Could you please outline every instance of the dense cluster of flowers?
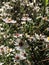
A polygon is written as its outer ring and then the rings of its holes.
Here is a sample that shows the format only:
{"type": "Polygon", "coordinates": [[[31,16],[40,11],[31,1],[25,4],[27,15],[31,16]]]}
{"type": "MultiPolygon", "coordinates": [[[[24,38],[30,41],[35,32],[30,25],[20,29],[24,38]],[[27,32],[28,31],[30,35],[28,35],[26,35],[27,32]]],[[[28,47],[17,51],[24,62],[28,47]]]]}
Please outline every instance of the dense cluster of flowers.
{"type": "Polygon", "coordinates": [[[2,5],[0,9],[0,65],[44,65],[49,64],[49,3],[48,6],[46,2],[44,5],[44,2],[40,1],[32,0],[34,1],[30,0],[29,1],[27,0],[12,0],[8,2],[2,2],[2,5]]]}

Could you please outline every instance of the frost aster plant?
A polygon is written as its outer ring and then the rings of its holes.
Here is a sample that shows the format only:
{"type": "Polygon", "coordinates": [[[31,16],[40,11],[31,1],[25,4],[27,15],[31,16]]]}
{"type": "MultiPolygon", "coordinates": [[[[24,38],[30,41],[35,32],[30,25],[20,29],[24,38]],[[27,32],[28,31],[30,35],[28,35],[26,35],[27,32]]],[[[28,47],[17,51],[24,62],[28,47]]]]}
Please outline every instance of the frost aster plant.
{"type": "Polygon", "coordinates": [[[1,0],[0,3],[1,7],[0,5],[0,65],[49,65],[49,0],[1,0]]]}

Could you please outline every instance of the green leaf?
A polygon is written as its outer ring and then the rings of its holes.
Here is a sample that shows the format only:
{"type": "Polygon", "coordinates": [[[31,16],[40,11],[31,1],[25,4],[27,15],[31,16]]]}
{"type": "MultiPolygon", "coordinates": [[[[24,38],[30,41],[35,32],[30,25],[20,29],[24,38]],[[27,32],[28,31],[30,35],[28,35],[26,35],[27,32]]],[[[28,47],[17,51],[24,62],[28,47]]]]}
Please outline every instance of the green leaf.
{"type": "Polygon", "coordinates": [[[48,0],[46,0],[46,7],[48,4],[48,0]]]}

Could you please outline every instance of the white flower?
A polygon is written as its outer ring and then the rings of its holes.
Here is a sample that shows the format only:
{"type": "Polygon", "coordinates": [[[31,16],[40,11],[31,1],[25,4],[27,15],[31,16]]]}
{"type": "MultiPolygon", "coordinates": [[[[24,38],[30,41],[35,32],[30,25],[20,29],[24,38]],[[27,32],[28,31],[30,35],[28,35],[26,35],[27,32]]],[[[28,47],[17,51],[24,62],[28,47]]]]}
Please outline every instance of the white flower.
{"type": "Polygon", "coordinates": [[[14,49],[10,48],[10,52],[14,51],[12,50],[14,49]]]}
{"type": "Polygon", "coordinates": [[[46,48],[48,48],[48,44],[46,44],[46,48]]]}
{"type": "Polygon", "coordinates": [[[21,52],[25,52],[24,48],[19,46],[18,46],[16,47],[15,48],[15,49],[21,52]]]}
{"type": "Polygon", "coordinates": [[[32,41],[36,41],[35,37],[31,38],[34,40],[32,41]]]}
{"type": "Polygon", "coordinates": [[[15,56],[15,60],[18,61],[20,60],[20,54],[17,53],[15,56]]]}
{"type": "Polygon", "coordinates": [[[16,0],[12,0],[12,2],[16,2],[16,0]]]}
{"type": "Polygon", "coordinates": [[[11,48],[7,47],[7,53],[8,53],[15,51],[11,48]]]}
{"type": "Polygon", "coordinates": [[[28,21],[33,20],[31,18],[27,17],[22,17],[22,19],[20,20],[24,21],[28,21]]]}
{"type": "Polygon", "coordinates": [[[33,5],[33,3],[30,3],[26,5],[32,7],[33,5]]]}
{"type": "Polygon", "coordinates": [[[2,2],[2,4],[5,4],[5,2],[2,2]]]}
{"type": "Polygon", "coordinates": [[[37,6],[35,6],[33,10],[37,10],[35,11],[37,12],[41,9],[37,6]]]}
{"type": "Polygon", "coordinates": [[[2,55],[2,49],[4,52],[4,45],[3,45],[1,46],[0,47],[0,55],[2,55]]]}
{"type": "Polygon", "coordinates": [[[2,6],[2,9],[5,10],[5,6],[2,6]]]}
{"type": "Polygon", "coordinates": [[[7,52],[7,47],[5,47],[3,48],[5,55],[7,52]]]}
{"type": "Polygon", "coordinates": [[[45,38],[45,35],[40,34],[40,37],[45,38]]]}
{"type": "Polygon", "coordinates": [[[26,22],[21,22],[21,24],[26,24],[26,22]]]}
{"type": "Polygon", "coordinates": [[[25,60],[27,58],[25,57],[24,56],[20,54],[20,60],[25,60]]]}
{"type": "Polygon", "coordinates": [[[31,21],[32,19],[28,17],[27,16],[27,21],[31,21]]]}
{"type": "Polygon", "coordinates": [[[4,35],[4,32],[0,32],[1,35],[4,35]]]}
{"type": "Polygon", "coordinates": [[[19,43],[21,39],[19,38],[17,38],[16,41],[17,42],[19,43]]]}
{"type": "MultiPolygon", "coordinates": [[[[9,14],[4,12],[3,14],[3,11],[0,15],[1,16],[6,16],[4,17],[8,16],[12,16],[9,14]]],[[[3,18],[2,17],[2,19],[3,19],[3,18]]]]}
{"type": "Polygon", "coordinates": [[[16,38],[18,37],[14,35],[13,37],[16,38]]]}
{"type": "Polygon", "coordinates": [[[49,11],[49,7],[46,7],[46,12],[48,15],[49,11]]]}
{"type": "Polygon", "coordinates": [[[6,23],[16,23],[16,21],[11,19],[12,18],[8,18],[8,17],[4,19],[1,19],[6,23]]]}
{"type": "Polygon", "coordinates": [[[2,23],[0,23],[0,26],[2,26],[2,23]]]}
{"type": "Polygon", "coordinates": [[[2,52],[0,47],[0,55],[2,55],[2,52]]]}
{"type": "Polygon", "coordinates": [[[26,17],[24,17],[20,20],[26,21],[27,20],[26,17]]]}
{"type": "Polygon", "coordinates": [[[42,19],[47,21],[49,19],[46,17],[42,17],[42,19]]]}
{"type": "Polygon", "coordinates": [[[17,46],[20,44],[17,42],[16,41],[14,45],[17,46]]]}
{"type": "Polygon", "coordinates": [[[45,29],[47,30],[48,31],[49,31],[49,27],[45,29]]]}
{"type": "Polygon", "coordinates": [[[5,55],[6,54],[10,52],[13,52],[15,50],[11,48],[7,48],[9,47],[7,46],[2,45],[0,48],[0,55],[2,55],[2,49],[5,55]]]}
{"type": "Polygon", "coordinates": [[[12,9],[14,8],[8,5],[6,5],[7,9],[12,9]]]}
{"type": "Polygon", "coordinates": [[[34,3],[36,3],[36,0],[34,0],[34,3]]]}
{"type": "Polygon", "coordinates": [[[37,46],[33,49],[36,50],[38,49],[38,46],[37,46]]]}
{"type": "Polygon", "coordinates": [[[3,12],[3,9],[1,7],[0,12],[3,12]]]}
{"type": "Polygon", "coordinates": [[[4,28],[0,28],[0,30],[4,30],[4,28]]]}
{"type": "Polygon", "coordinates": [[[16,50],[21,51],[23,50],[18,46],[16,48],[15,46],[16,50]]]}
{"type": "Polygon", "coordinates": [[[27,58],[22,54],[24,53],[19,53],[18,55],[18,52],[15,56],[15,58],[17,61],[20,60],[25,60],[27,58]]]}
{"type": "Polygon", "coordinates": [[[18,38],[19,37],[22,37],[23,34],[19,34],[18,38]]]}
{"type": "Polygon", "coordinates": [[[3,16],[2,12],[0,15],[1,16],[3,16]]]}
{"type": "Polygon", "coordinates": [[[0,48],[4,48],[4,45],[1,45],[0,48]]]}
{"type": "Polygon", "coordinates": [[[8,13],[3,13],[3,16],[6,16],[7,14],[8,13]]]}
{"type": "Polygon", "coordinates": [[[29,36],[27,33],[25,34],[27,38],[30,38],[30,34],[29,36]]]}
{"type": "Polygon", "coordinates": [[[19,4],[24,6],[26,4],[23,3],[19,4]]]}
{"type": "Polygon", "coordinates": [[[6,4],[10,4],[10,2],[5,2],[7,3],[3,2],[1,3],[6,4]]]}
{"type": "Polygon", "coordinates": [[[1,63],[0,61],[0,65],[3,65],[5,63],[1,63]]]}
{"type": "Polygon", "coordinates": [[[39,35],[35,33],[36,40],[37,38],[39,41],[40,37],[39,35]]]}
{"type": "Polygon", "coordinates": [[[18,34],[14,35],[15,38],[22,37],[23,34],[16,33],[18,34]]]}
{"type": "Polygon", "coordinates": [[[45,38],[44,39],[45,42],[49,42],[49,37],[45,38]]]}

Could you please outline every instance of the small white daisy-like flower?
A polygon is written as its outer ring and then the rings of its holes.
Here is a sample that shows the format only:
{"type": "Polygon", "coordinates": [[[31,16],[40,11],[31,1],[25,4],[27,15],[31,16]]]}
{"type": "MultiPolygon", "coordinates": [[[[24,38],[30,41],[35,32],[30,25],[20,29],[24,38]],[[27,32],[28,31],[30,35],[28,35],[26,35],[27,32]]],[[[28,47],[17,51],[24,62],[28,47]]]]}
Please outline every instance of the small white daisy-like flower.
{"type": "Polygon", "coordinates": [[[2,35],[6,34],[4,32],[0,32],[1,36],[2,35]]]}
{"type": "Polygon", "coordinates": [[[10,2],[3,2],[3,4],[10,4],[10,2]]]}
{"type": "Polygon", "coordinates": [[[20,20],[26,21],[27,19],[28,18],[24,17],[20,20]]]}
{"type": "Polygon", "coordinates": [[[15,49],[21,52],[25,52],[25,51],[24,47],[17,46],[16,48],[15,46],[15,49]]]}
{"type": "Polygon", "coordinates": [[[40,34],[40,38],[43,39],[45,38],[45,35],[40,34]]]}
{"type": "Polygon", "coordinates": [[[4,45],[1,45],[0,48],[4,48],[4,45]]]}
{"type": "Polygon", "coordinates": [[[25,34],[27,38],[30,38],[30,34],[29,36],[27,33],[25,34]]]}
{"type": "Polygon", "coordinates": [[[35,3],[36,3],[36,0],[32,1],[35,3]]]}
{"type": "Polygon", "coordinates": [[[7,16],[8,14],[7,13],[3,13],[3,16],[7,16]]]}
{"type": "Polygon", "coordinates": [[[1,63],[0,61],[0,65],[3,65],[5,63],[1,63]]]}
{"type": "Polygon", "coordinates": [[[12,52],[14,50],[11,48],[7,48],[7,53],[12,52]]]}
{"type": "Polygon", "coordinates": [[[25,57],[20,54],[21,58],[20,56],[20,60],[25,60],[27,58],[25,57]]]}
{"type": "Polygon", "coordinates": [[[32,19],[28,17],[22,17],[22,19],[20,20],[25,21],[31,21],[32,19]]]}
{"type": "Polygon", "coordinates": [[[37,46],[33,49],[36,50],[38,49],[38,46],[37,46]]]}
{"type": "Polygon", "coordinates": [[[3,9],[1,7],[0,12],[3,12],[3,9]]]}
{"type": "Polygon", "coordinates": [[[32,19],[28,17],[27,16],[27,21],[31,21],[32,19]]]}
{"type": "Polygon", "coordinates": [[[15,59],[16,61],[21,60],[25,60],[27,58],[22,54],[24,53],[19,53],[18,55],[18,52],[15,56],[15,59]]]}
{"type": "Polygon", "coordinates": [[[44,39],[45,42],[49,42],[49,37],[45,38],[44,39]]]}
{"type": "Polygon", "coordinates": [[[16,50],[21,51],[23,50],[18,46],[16,48],[15,46],[16,50]]]}
{"type": "Polygon", "coordinates": [[[33,3],[30,3],[26,5],[32,7],[33,5],[33,3]]]}
{"type": "Polygon", "coordinates": [[[37,38],[39,41],[40,37],[39,35],[35,33],[36,40],[37,38]]]}
{"type": "Polygon", "coordinates": [[[20,44],[17,42],[16,41],[14,45],[17,46],[20,44]]]}
{"type": "Polygon", "coordinates": [[[21,22],[22,25],[27,23],[25,22],[21,22]]]}
{"type": "Polygon", "coordinates": [[[9,6],[7,6],[7,9],[13,9],[13,7],[9,6]]]}
{"type": "Polygon", "coordinates": [[[16,33],[14,36],[15,38],[22,37],[23,34],[16,33]]]}
{"type": "Polygon", "coordinates": [[[20,60],[20,54],[16,54],[15,57],[16,62],[17,61],[20,60]]]}
{"type": "Polygon", "coordinates": [[[2,23],[0,23],[0,26],[2,26],[2,23]]]}
{"type": "Polygon", "coordinates": [[[19,4],[24,6],[26,4],[23,3],[19,4]]]}
{"type": "Polygon", "coordinates": [[[12,18],[8,18],[8,17],[4,19],[1,19],[6,23],[16,23],[16,21],[11,19],[12,18]]]}
{"type": "Polygon", "coordinates": [[[0,47],[0,55],[2,55],[2,50],[4,53],[4,45],[3,45],[1,46],[0,47]]]}
{"type": "Polygon", "coordinates": [[[49,31],[49,27],[45,29],[47,30],[48,31],[49,31]]]}
{"type": "Polygon", "coordinates": [[[20,43],[20,40],[22,39],[18,38],[17,38],[16,42],[20,43]]]}
{"type": "Polygon", "coordinates": [[[6,38],[6,35],[3,35],[4,38],[6,38]]]}
{"type": "Polygon", "coordinates": [[[0,28],[0,30],[4,30],[4,28],[0,28]]]}
{"type": "Polygon", "coordinates": [[[12,0],[12,2],[16,2],[16,0],[12,0]]]}
{"type": "Polygon", "coordinates": [[[2,48],[4,49],[4,52],[6,55],[7,51],[7,47],[2,48]]]}
{"type": "Polygon", "coordinates": [[[49,7],[46,7],[46,12],[48,15],[49,11],[49,7]]]}
{"type": "Polygon", "coordinates": [[[2,4],[5,4],[5,2],[2,2],[2,4]]]}
{"type": "Polygon", "coordinates": [[[3,16],[2,12],[0,15],[1,16],[3,16]]]}
{"type": "Polygon", "coordinates": [[[0,47],[0,55],[2,55],[2,52],[0,47]]]}
{"type": "Polygon", "coordinates": [[[46,17],[42,17],[42,19],[47,21],[49,19],[46,17]]]}

